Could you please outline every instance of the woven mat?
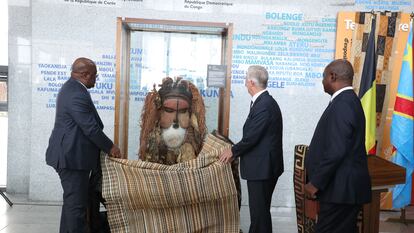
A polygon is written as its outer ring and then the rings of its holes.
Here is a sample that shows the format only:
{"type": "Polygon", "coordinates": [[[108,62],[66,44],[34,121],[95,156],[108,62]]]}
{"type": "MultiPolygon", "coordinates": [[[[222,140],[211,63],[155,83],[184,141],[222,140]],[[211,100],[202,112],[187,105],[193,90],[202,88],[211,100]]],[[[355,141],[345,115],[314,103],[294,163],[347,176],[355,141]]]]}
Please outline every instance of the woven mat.
{"type": "Polygon", "coordinates": [[[239,233],[239,214],[237,194],[230,165],[225,165],[216,161],[222,150],[231,146],[212,135],[208,135],[198,158],[187,162],[169,166],[161,164],[133,160],[117,159],[102,155],[101,160],[103,178],[102,193],[107,202],[108,220],[112,233],[143,232],[151,233],[174,232],[235,232],[239,233]]]}
{"type": "MultiPolygon", "coordinates": [[[[294,177],[293,175],[294,187],[295,199],[296,209],[297,223],[298,233],[314,233],[317,222],[313,219],[307,217],[305,213],[308,206],[305,205],[305,191],[304,187],[306,182],[306,170],[304,164],[306,155],[309,151],[309,147],[306,145],[296,145],[294,153],[294,177]]],[[[360,211],[357,218],[357,223],[358,233],[363,233],[363,211],[360,211]]]]}

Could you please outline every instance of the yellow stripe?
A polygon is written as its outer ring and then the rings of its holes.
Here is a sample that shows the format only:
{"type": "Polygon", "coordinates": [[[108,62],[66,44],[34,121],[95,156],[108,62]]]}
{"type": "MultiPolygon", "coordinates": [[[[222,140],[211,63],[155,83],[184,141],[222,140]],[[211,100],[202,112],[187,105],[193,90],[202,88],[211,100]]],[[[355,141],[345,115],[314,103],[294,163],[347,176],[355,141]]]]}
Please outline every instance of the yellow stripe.
{"type": "Polygon", "coordinates": [[[397,94],[397,97],[399,97],[403,99],[409,100],[410,101],[414,101],[414,98],[410,96],[399,94],[397,94]]]}
{"type": "Polygon", "coordinates": [[[411,44],[407,44],[406,50],[403,57],[403,61],[409,62],[410,71],[414,70],[412,68],[413,64],[412,59],[412,46],[411,44]]]}
{"type": "Polygon", "coordinates": [[[375,145],[376,137],[376,98],[375,100],[376,92],[376,87],[374,84],[364,95],[361,99],[361,103],[363,108],[366,121],[365,143],[367,153],[372,147],[376,146],[375,145]]]}
{"type": "Polygon", "coordinates": [[[407,119],[414,120],[414,118],[411,116],[400,112],[394,111],[393,114],[398,115],[402,117],[409,118],[407,119]]]}

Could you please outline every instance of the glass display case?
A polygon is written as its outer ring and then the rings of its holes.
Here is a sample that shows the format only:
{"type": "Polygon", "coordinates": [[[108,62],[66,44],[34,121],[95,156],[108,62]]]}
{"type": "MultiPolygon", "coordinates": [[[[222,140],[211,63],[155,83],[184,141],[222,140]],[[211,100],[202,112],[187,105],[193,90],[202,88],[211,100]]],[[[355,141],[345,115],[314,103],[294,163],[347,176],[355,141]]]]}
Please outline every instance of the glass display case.
{"type": "Polygon", "coordinates": [[[203,97],[206,109],[206,121],[208,132],[217,129],[220,134],[228,137],[231,75],[232,47],[232,33],[233,27],[231,23],[194,22],[144,19],[117,18],[116,53],[116,78],[114,142],[119,145],[125,158],[134,159],[138,158],[141,113],[147,93],[158,87],[164,77],[180,77],[195,84],[203,97]],[[208,65],[225,65],[225,86],[221,88],[207,86],[207,69],[208,65]]]}

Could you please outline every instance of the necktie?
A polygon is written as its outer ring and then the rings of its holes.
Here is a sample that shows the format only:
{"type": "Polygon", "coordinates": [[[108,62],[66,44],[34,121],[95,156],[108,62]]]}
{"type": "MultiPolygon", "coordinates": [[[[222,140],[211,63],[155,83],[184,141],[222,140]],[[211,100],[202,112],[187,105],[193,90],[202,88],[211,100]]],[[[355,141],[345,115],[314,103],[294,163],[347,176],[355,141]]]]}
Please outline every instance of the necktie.
{"type": "Polygon", "coordinates": [[[253,101],[251,101],[250,104],[250,109],[252,107],[253,103],[253,101]]]}

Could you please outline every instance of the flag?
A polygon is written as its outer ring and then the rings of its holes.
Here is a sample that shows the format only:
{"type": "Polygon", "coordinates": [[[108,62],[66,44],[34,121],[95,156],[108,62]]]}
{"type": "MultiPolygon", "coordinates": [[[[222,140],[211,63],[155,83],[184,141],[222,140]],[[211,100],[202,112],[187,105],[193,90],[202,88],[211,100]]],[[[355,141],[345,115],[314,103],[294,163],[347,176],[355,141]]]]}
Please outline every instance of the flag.
{"type": "Polygon", "coordinates": [[[414,148],[413,144],[414,124],[413,125],[414,118],[413,85],[413,63],[412,42],[413,38],[412,23],[410,23],[410,29],[407,43],[404,54],[398,87],[392,119],[391,128],[391,142],[394,148],[393,162],[406,168],[406,184],[397,185],[393,190],[393,208],[403,208],[409,204],[411,200],[412,176],[414,161],[414,157],[413,152],[414,148]]]}
{"type": "Polygon", "coordinates": [[[364,63],[363,68],[360,86],[359,95],[364,112],[366,124],[365,141],[366,151],[370,154],[376,154],[376,81],[375,83],[376,75],[376,69],[377,61],[376,63],[375,44],[375,32],[376,22],[375,15],[372,19],[371,27],[371,31],[369,35],[364,63]]]}

